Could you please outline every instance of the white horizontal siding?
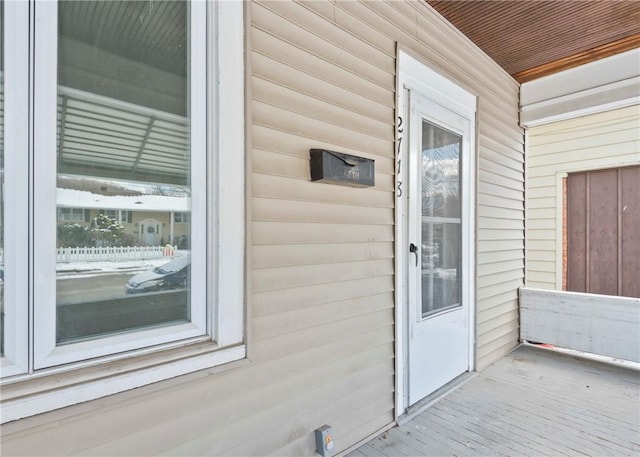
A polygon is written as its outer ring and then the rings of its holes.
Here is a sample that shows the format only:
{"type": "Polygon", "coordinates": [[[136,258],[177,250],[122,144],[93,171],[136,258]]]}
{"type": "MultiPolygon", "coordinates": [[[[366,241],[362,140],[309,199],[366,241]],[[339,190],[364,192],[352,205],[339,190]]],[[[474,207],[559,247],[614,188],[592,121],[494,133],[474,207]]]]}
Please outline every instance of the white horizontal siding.
{"type": "Polygon", "coordinates": [[[321,325],[327,324],[344,319],[389,308],[392,292],[383,292],[370,295],[365,295],[352,299],[341,300],[283,312],[256,317],[254,321],[253,338],[257,341],[321,325]]]}
{"type": "Polygon", "coordinates": [[[562,238],[560,214],[562,197],[561,178],[568,173],[640,164],[640,106],[629,107],[531,128],[528,132],[527,232],[527,286],[536,288],[562,290],[562,238]]]}
{"type": "MultiPolygon", "coordinates": [[[[513,257],[506,258],[507,266],[501,274],[484,273],[485,265],[478,264],[477,303],[478,322],[482,320],[485,309],[495,306],[494,297],[505,289],[516,290],[524,281],[524,234],[522,225],[512,226],[512,221],[524,221],[524,160],[523,133],[517,124],[518,86],[494,64],[470,46],[462,36],[452,32],[451,27],[417,2],[345,2],[337,2],[338,8],[346,11],[425,58],[430,63],[479,96],[478,129],[479,142],[477,215],[478,219],[477,250],[488,255],[515,247],[513,257]],[[453,46],[457,49],[454,56],[447,52],[453,46]],[[498,218],[505,222],[492,220],[490,229],[487,221],[498,218]]],[[[499,304],[507,323],[487,323],[485,332],[477,338],[476,363],[480,369],[497,359],[516,344],[518,337],[517,305],[517,301],[511,300],[499,304]]]]}
{"type": "Polygon", "coordinates": [[[249,362],[227,370],[222,368],[183,377],[12,424],[3,429],[3,453],[29,455],[143,455],[314,455],[313,429],[331,423],[338,452],[389,425],[394,420],[394,222],[396,49],[399,44],[478,96],[477,299],[477,367],[482,368],[510,350],[518,342],[517,290],[523,283],[524,158],[522,129],[518,126],[518,84],[422,1],[326,1],[306,2],[247,2],[250,19],[248,61],[250,183],[252,190],[248,203],[251,216],[249,258],[249,362]],[[376,186],[367,190],[309,182],[309,148],[325,148],[375,159],[376,186]]]}

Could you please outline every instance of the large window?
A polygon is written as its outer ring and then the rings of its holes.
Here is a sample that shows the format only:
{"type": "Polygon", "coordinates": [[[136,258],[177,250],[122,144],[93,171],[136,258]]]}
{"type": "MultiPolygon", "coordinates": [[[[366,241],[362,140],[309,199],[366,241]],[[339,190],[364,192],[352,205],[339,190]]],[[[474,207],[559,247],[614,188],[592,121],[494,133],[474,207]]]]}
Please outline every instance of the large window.
{"type": "Polygon", "coordinates": [[[58,207],[58,220],[61,222],[85,222],[85,210],[81,208],[70,208],[58,207]]]}
{"type": "MultiPolygon", "coordinates": [[[[243,258],[243,196],[242,5],[212,2],[164,1],[151,2],[35,1],[32,8],[20,2],[7,4],[11,19],[4,18],[3,25],[16,40],[4,74],[27,72],[31,78],[14,78],[5,91],[14,98],[7,105],[7,115],[16,114],[16,123],[6,133],[16,147],[7,150],[15,180],[7,183],[7,190],[18,197],[8,205],[27,232],[10,234],[17,244],[5,259],[6,281],[15,292],[0,304],[18,325],[5,342],[15,350],[3,358],[4,382],[11,386],[34,375],[43,376],[64,367],[73,383],[74,372],[103,361],[124,361],[136,370],[136,354],[166,350],[168,360],[181,360],[173,353],[193,347],[200,354],[212,353],[206,361],[182,366],[181,373],[243,356],[237,349],[243,340],[243,264],[234,259],[223,271],[218,266],[235,249],[234,257],[243,258]],[[21,119],[18,93],[30,94],[26,116],[21,119]],[[165,247],[176,238],[187,240],[176,249],[165,247]],[[174,234],[174,214],[181,214],[179,232],[174,234]],[[220,357],[226,347],[235,347],[233,355],[220,357]],[[33,41],[28,23],[36,23],[33,41]],[[217,22],[221,10],[228,20],[217,22]],[[15,52],[23,44],[27,53],[15,52]]],[[[97,389],[92,396],[106,394],[97,389]]]]}
{"type": "Polygon", "coordinates": [[[112,219],[117,222],[122,223],[132,223],[133,219],[133,211],[121,210],[114,210],[106,209],[99,212],[99,214],[102,214],[112,219]]]}
{"type": "Polygon", "coordinates": [[[190,221],[190,217],[189,213],[183,212],[179,212],[174,214],[174,222],[179,223],[189,223],[190,221]]]}

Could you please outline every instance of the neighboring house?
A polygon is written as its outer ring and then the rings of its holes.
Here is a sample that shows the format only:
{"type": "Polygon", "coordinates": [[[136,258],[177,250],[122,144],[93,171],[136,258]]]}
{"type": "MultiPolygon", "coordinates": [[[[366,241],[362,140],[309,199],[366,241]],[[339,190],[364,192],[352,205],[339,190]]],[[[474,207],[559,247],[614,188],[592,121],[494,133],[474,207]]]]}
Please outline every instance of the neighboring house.
{"type": "Polygon", "coordinates": [[[522,89],[523,123],[527,128],[527,229],[527,287],[633,297],[640,297],[640,139],[640,50],[636,49],[525,84],[522,89]]]}
{"type": "MultiPolygon", "coordinates": [[[[314,431],[325,424],[332,426],[336,452],[342,452],[394,425],[396,420],[450,381],[497,361],[519,343],[518,292],[525,282],[525,130],[520,123],[520,84],[424,1],[398,2],[189,2],[34,2],[3,2],[4,32],[12,44],[4,47],[4,219],[4,267],[2,387],[2,452],[6,455],[154,455],[315,455],[314,431]],[[189,288],[125,296],[124,284],[136,277],[126,272],[109,275],[55,278],[56,233],[51,227],[60,205],[71,218],[101,210],[131,211],[131,225],[138,216],[135,207],[98,201],[93,205],[56,194],[56,174],[189,187],[189,288]],[[310,181],[309,149],[325,149],[375,161],[375,186],[356,187],[310,181]],[[84,317],[75,322],[70,306],[80,306],[84,317]],[[64,340],[56,330],[67,325],[64,340]]],[[[159,288],[168,272],[159,268],[152,279],[159,288]]],[[[157,212],[144,215],[166,225],[172,223],[157,212]]],[[[338,161],[338,168],[355,166],[350,158],[338,161]]],[[[163,215],[175,210],[174,216],[184,208],[162,206],[163,215]]]]}
{"type": "Polygon", "coordinates": [[[178,189],[173,190],[173,195],[151,195],[147,194],[133,195],[104,195],[99,193],[58,187],[56,192],[58,224],[79,224],[89,228],[93,220],[100,214],[104,214],[123,226],[124,232],[128,236],[130,244],[152,246],[181,243],[185,244],[189,234],[190,215],[189,210],[190,198],[178,189]]]}
{"type": "Polygon", "coordinates": [[[99,209],[64,207],[58,207],[58,224],[78,223],[89,228],[92,220],[100,214],[104,214],[122,225],[127,235],[131,235],[131,241],[136,245],[152,246],[179,243],[184,237],[188,237],[189,229],[188,225],[189,217],[189,212],[145,212],[117,209],[99,209]]]}

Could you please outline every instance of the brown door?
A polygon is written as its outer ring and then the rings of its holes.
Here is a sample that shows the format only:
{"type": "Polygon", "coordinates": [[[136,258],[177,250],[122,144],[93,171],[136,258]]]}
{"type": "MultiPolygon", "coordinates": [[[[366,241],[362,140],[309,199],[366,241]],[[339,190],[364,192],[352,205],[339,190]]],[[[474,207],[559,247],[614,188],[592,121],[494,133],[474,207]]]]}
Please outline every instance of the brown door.
{"type": "Polygon", "coordinates": [[[571,291],[634,297],[640,297],[640,166],[569,174],[567,180],[567,290],[571,291]]]}

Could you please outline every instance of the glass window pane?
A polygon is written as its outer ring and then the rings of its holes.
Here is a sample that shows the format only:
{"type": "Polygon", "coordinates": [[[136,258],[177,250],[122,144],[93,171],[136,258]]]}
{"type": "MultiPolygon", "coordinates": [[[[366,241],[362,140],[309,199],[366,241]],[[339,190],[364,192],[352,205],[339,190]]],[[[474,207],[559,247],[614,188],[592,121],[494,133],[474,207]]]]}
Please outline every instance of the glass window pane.
{"type": "Polygon", "coordinates": [[[421,175],[422,197],[422,212],[421,275],[422,313],[423,317],[433,313],[460,305],[461,289],[461,208],[460,193],[461,187],[460,156],[463,137],[423,120],[422,135],[422,164],[421,175]]]}
{"type": "Polygon", "coordinates": [[[460,202],[460,187],[459,183],[460,171],[460,161],[461,137],[428,122],[423,121],[422,170],[422,216],[460,218],[461,211],[460,202]]]}
{"type": "Polygon", "coordinates": [[[0,355],[4,355],[4,186],[4,93],[4,3],[0,1],[0,355]]]}
{"type": "Polygon", "coordinates": [[[422,312],[423,316],[452,307],[460,305],[461,283],[461,251],[460,247],[461,235],[460,231],[461,225],[456,223],[422,223],[422,312]]]}
{"type": "Polygon", "coordinates": [[[190,249],[191,227],[188,216],[179,224],[173,224],[172,214],[179,212],[189,215],[191,206],[191,160],[189,118],[189,42],[188,3],[178,1],[130,2],[61,1],[59,5],[57,156],[57,340],[59,344],[152,327],[190,321],[190,249]]]}

